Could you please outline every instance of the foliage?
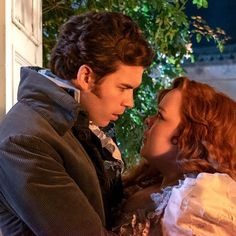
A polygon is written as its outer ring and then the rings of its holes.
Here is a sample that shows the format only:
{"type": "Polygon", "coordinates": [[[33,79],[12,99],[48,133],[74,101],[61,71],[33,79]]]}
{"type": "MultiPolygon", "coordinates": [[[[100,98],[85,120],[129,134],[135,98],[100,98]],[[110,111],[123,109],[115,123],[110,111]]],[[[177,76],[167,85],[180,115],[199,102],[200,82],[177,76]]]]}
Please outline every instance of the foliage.
{"type": "MultiPolygon", "coordinates": [[[[132,17],[139,25],[156,52],[155,59],[152,65],[145,73],[143,77],[143,82],[139,89],[135,92],[135,108],[127,111],[116,123],[116,128],[117,138],[120,148],[128,166],[133,164],[137,160],[143,132],[143,122],[146,117],[156,111],[156,93],[162,88],[168,86],[173,78],[183,73],[182,64],[185,58],[191,58],[193,62],[191,40],[194,35],[199,43],[202,37],[206,37],[209,40],[214,40],[220,50],[223,50],[224,40],[226,39],[224,31],[217,29],[211,29],[204,20],[200,17],[193,16],[192,18],[188,18],[185,12],[185,8],[188,0],[86,0],[75,1],[71,0],[67,1],[63,0],[59,1],[43,0],[43,13],[44,65],[47,65],[48,57],[57,37],[59,26],[68,19],[69,16],[90,10],[99,11],[120,11],[132,17]]],[[[209,6],[207,0],[189,0],[193,4],[198,8],[209,6]]]]}

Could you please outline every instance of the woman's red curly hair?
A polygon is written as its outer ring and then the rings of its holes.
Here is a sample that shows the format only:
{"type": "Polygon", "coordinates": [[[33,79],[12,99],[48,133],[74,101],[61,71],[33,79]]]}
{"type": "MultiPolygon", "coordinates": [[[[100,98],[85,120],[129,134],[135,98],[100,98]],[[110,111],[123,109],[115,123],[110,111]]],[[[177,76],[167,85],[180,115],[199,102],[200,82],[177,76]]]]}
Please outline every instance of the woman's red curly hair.
{"type": "Polygon", "coordinates": [[[177,138],[179,153],[176,159],[183,173],[194,173],[207,172],[212,173],[217,172],[222,173],[226,173],[236,180],[236,102],[224,94],[205,84],[190,80],[186,77],[179,77],[174,80],[172,89],[168,89],[161,92],[159,96],[159,101],[164,97],[167,92],[173,89],[180,89],[182,96],[181,113],[182,115],[179,127],[179,134],[177,138]]]}
{"type": "MultiPolygon", "coordinates": [[[[211,173],[225,173],[232,177],[236,181],[236,102],[224,94],[205,84],[191,80],[186,77],[179,77],[174,80],[172,88],[163,90],[159,93],[158,100],[158,104],[168,92],[174,89],[179,89],[182,95],[181,114],[181,121],[178,130],[178,135],[172,138],[172,142],[177,145],[179,152],[176,159],[180,169],[183,174],[204,172],[211,173]]],[[[124,182],[127,186],[140,181],[146,178],[152,177],[161,173],[151,172],[152,169],[146,160],[142,160],[136,167],[132,168],[124,178],[124,182]]]]}

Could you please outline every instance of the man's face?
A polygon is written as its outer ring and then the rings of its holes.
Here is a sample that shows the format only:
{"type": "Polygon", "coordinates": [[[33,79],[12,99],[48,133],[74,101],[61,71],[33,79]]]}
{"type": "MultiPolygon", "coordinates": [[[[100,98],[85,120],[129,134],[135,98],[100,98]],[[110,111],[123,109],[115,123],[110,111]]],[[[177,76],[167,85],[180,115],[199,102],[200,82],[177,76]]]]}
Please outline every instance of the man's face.
{"type": "Polygon", "coordinates": [[[118,119],[121,114],[123,114],[126,108],[132,108],[134,104],[133,99],[133,90],[141,84],[144,68],[140,66],[130,66],[121,64],[116,72],[103,77],[98,83],[93,85],[93,88],[89,91],[81,91],[81,106],[87,111],[89,115],[89,119],[99,126],[104,127],[108,125],[110,121],[114,121],[118,119]]]}

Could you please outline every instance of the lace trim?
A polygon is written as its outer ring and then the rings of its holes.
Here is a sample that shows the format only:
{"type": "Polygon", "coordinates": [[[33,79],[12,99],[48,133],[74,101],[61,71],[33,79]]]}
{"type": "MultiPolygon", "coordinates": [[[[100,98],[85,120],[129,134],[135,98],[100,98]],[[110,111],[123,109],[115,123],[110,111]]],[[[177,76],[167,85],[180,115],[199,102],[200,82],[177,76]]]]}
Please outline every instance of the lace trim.
{"type": "MultiPolygon", "coordinates": [[[[184,175],[184,178],[180,180],[179,181],[177,185],[169,186],[166,187],[162,189],[160,193],[152,193],[150,196],[151,198],[154,202],[156,206],[155,211],[154,213],[157,218],[158,221],[163,213],[166,207],[170,198],[173,188],[179,188],[183,185],[184,179],[188,177],[189,178],[196,178],[197,176],[197,174],[191,173],[188,174],[184,175]]],[[[151,214],[153,214],[152,212],[151,214]]]]}

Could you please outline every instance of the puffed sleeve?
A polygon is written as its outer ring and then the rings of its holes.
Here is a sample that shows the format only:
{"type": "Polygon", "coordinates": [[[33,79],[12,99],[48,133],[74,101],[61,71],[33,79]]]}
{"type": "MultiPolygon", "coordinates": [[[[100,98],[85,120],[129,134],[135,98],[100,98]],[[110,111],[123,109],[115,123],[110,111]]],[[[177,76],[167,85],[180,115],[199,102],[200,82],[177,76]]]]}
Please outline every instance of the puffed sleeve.
{"type": "Polygon", "coordinates": [[[221,174],[217,173],[213,174],[205,173],[201,173],[195,178],[186,178],[181,186],[182,187],[174,187],[163,216],[162,221],[162,230],[164,236],[181,236],[185,235],[206,236],[216,235],[225,236],[230,236],[235,235],[236,229],[236,183],[232,178],[225,174],[221,174]]]}

